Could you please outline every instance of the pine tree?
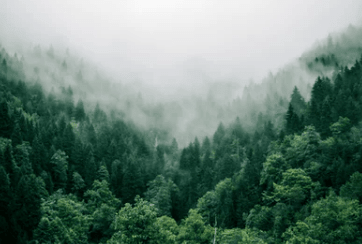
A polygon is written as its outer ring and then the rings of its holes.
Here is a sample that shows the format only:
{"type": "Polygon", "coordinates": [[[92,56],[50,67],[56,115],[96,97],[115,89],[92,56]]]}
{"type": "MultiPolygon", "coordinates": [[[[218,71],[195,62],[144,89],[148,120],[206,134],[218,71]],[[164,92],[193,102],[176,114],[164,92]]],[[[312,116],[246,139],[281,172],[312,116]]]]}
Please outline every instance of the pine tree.
{"type": "Polygon", "coordinates": [[[75,111],[74,116],[77,121],[82,121],[84,120],[86,115],[84,109],[83,101],[80,99],[79,99],[75,108],[75,111]]]}
{"type": "Polygon", "coordinates": [[[109,180],[109,173],[105,164],[105,163],[102,162],[97,172],[96,179],[100,181],[106,180],[105,181],[109,182],[110,178],[109,180]]]}
{"type": "Polygon", "coordinates": [[[12,241],[13,238],[11,238],[11,233],[9,233],[9,218],[11,214],[9,207],[9,203],[11,202],[12,195],[10,191],[10,180],[3,166],[1,164],[0,166],[0,235],[2,240],[12,241]]]}
{"type": "Polygon", "coordinates": [[[73,147],[74,147],[75,139],[75,135],[73,131],[72,126],[69,124],[67,124],[65,129],[64,130],[62,137],[62,148],[67,155],[71,155],[73,147]]]}
{"type": "Polygon", "coordinates": [[[1,162],[7,173],[12,174],[13,168],[14,161],[13,163],[12,147],[10,143],[6,145],[4,152],[3,159],[4,161],[1,162]]]}
{"type": "Polygon", "coordinates": [[[12,145],[14,148],[17,145],[22,144],[22,136],[20,127],[18,123],[16,123],[12,133],[11,135],[12,145]]]}
{"type": "MultiPolygon", "coordinates": [[[[21,177],[16,187],[15,194],[15,200],[11,206],[12,210],[14,213],[12,218],[15,222],[24,232],[17,235],[21,236],[25,234],[31,241],[32,238],[32,232],[37,226],[40,220],[41,214],[40,210],[41,198],[47,197],[47,192],[45,189],[45,184],[43,180],[39,177],[38,178],[33,174],[33,170],[29,161],[25,155],[22,162],[21,171],[21,177]]],[[[24,153],[26,153],[25,149],[23,148],[24,153]]]]}
{"type": "Polygon", "coordinates": [[[10,137],[12,133],[11,128],[11,123],[12,123],[9,115],[8,106],[5,100],[2,100],[0,103],[0,122],[1,120],[0,127],[0,137],[10,138],[10,137]]]}
{"type": "Polygon", "coordinates": [[[57,150],[52,157],[50,162],[52,166],[52,177],[54,181],[54,185],[55,189],[65,189],[67,183],[68,175],[67,177],[68,163],[67,161],[68,157],[63,151],[59,150],[57,150]]]}
{"type": "Polygon", "coordinates": [[[298,116],[299,117],[303,114],[305,109],[306,109],[306,104],[304,99],[301,95],[297,87],[295,85],[293,92],[291,96],[291,100],[290,102],[293,107],[294,111],[298,116]]]}
{"type": "Polygon", "coordinates": [[[298,116],[294,111],[292,104],[290,102],[286,116],[286,132],[289,134],[291,134],[299,131],[299,121],[298,116]]]}
{"type": "Polygon", "coordinates": [[[201,155],[203,155],[207,152],[205,151],[211,150],[211,144],[210,139],[206,136],[203,141],[202,143],[201,150],[201,155]]]}
{"type": "Polygon", "coordinates": [[[320,128],[321,127],[320,120],[320,115],[322,107],[323,102],[326,97],[332,95],[332,86],[330,80],[327,78],[322,78],[318,77],[318,78],[314,85],[312,89],[311,95],[310,106],[309,115],[310,121],[316,128],[320,128]]]}
{"type": "Polygon", "coordinates": [[[213,142],[215,146],[216,146],[220,145],[221,141],[225,134],[225,129],[223,124],[221,123],[220,123],[216,131],[213,136],[213,142]]]}
{"type": "Polygon", "coordinates": [[[87,186],[87,187],[91,187],[91,186],[96,178],[97,168],[97,164],[96,164],[92,149],[91,149],[88,154],[87,159],[85,163],[85,182],[87,186]]]}
{"type": "Polygon", "coordinates": [[[173,159],[172,164],[178,160],[179,155],[178,148],[178,144],[175,138],[173,138],[170,149],[171,151],[172,159],[172,161],[173,159]]]}
{"type": "Polygon", "coordinates": [[[121,188],[123,180],[122,163],[117,159],[112,162],[111,171],[111,186],[112,190],[116,196],[116,197],[120,197],[121,195],[121,188]]]}
{"type": "Polygon", "coordinates": [[[328,95],[323,102],[321,109],[321,113],[320,122],[321,127],[316,129],[321,132],[321,136],[324,137],[328,136],[330,133],[329,126],[331,125],[332,121],[331,112],[332,114],[331,108],[330,99],[328,95]]]}
{"type": "Polygon", "coordinates": [[[189,148],[193,145],[189,145],[189,147],[183,149],[181,153],[179,164],[180,164],[180,169],[183,170],[189,170],[190,164],[190,155],[189,148]]]}
{"type": "Polygon", "coordinates": [[[72,179],[73,184],[72,191],[74,191],[78,196],[82,196],[84,190],[86,185],[81,175],[77,172],[73,172],[72,179]]]}
{"type": "Polygon", "coordinates": [[[3,59],[2,62],[2,67],[1,67],[4,74],[7,75],[8,71],[8,67],[6,59],[3,59]]]}
{"type": "Polygon", "coordinates": [[[104,111],[100,109],[99,103],[97,103],[97,104],[94,111],[93,115],[93,119],[95,123],[105,123],[107,120],[107,116],[104,111]]]}
{"type": "Polygon", "coordinates": [[[201,183],[202,192],[205,193],[210,190],[211,190],[213,186],[214,176],[214,162],[211,157],[211,153],[210,148],[208,150],[207,148],[202,159],[202,163],[201,172],[202,172],[201,183]]]}
{"type": "Polygon", "coordinates": [[[6,214],[8,209],[8,205],[10,201],[11,197],[10,186],[10,179],[3,166],[1,164],[0,167],[0,216],[6,214]]]}
{"type": "Polygon", "coordinates": [[[40,140],[39,141],[38,136],[35,136],[35,137],[32,144],[31,157],[32,166],[36,175],[40,175],[41,172],[45,169],[46,169],[46,164],[48,156],[47,157],[47,152],[44,146],[40,140]]]}
{"type": "Polygon", "coordinates": [[[200,144],[198,138],[196,137],[193,144],[192,153],[192,168],[195,168],[200,167],[201,164],[200,155],[201,157],[200,152],[200,144]]]}
{"type": "Polygon", "coordinates": [[[137,161],[133,158],[131,157],[127,159],[127,166],[124,168],[122,182],[122,196],[123,202],[133,203],[134,198],[136,195],[140,195],[143,191],[144,184],[143,183],[143,178],[141,174],[140,168],[137,161]]]}
{"type": "Polygon", "coordinates": [[[77,171],[81,175],[84,177],[86,173],[85,172],[85,164],[87,155],[85,153],[84,146],[82,142],[79,138],[76,138],[70,156],[69,160],[70,168],[73,171],[77,171]]]}

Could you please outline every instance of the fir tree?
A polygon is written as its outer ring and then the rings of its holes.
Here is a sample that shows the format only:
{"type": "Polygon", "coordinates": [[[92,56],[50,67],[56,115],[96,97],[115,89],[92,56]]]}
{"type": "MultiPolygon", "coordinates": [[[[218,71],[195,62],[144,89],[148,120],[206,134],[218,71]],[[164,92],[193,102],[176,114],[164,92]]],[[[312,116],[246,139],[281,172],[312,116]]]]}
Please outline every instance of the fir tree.
{"type": "Polygon", "coordinates": [[[12,123],[9,115],[8,106],[5,100],[2,100],[0,103],[0,122],[1,120],[0,127],[0,137],[10,138],[10,137],[12,133],[11,128],[11,123],[12,123]]]}
{"type": "Polygon", "coordinates": [[[80,98],[80,101],[79,99],[75,108],[74,116],[77,121],[83,121],[85,118],[85,114],[83,102],[80,98]]]}
{"type": "Polygon", "coordinates": [[[12,145],[14,148],[17,145],[22,144],[22,136],[20,127],[18,123],[16,123],[12,133],[11,135],[12,145]]]}

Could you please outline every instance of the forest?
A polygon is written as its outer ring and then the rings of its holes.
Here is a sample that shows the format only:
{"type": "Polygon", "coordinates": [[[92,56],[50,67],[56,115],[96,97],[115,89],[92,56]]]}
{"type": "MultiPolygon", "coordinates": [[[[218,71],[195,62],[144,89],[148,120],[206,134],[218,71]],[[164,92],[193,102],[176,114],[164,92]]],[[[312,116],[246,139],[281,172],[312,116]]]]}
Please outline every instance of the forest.
{"type": "Polygon", "coordinates": [[[100,71],[93,72],[93,67],[70,53],[58,54],[52,46],[48,49],[36,46],[23,53],[9,53],[5,46],[0,48],[0,243],[250,243],[362,243],[362,42],[362,29],[350,26],[342,35],[327,38],[323,44],[303,54],[296,63],[268,76],[259,84],[252,83],[244,89],[242,96],[223,104],[211,96],[204,98],[192,98],[190,111],[177,101],[171,103],[149,102],[131,88],[114,84],[100,71]],[[187,112],[195,114],[183,131],[177,130],[177,119],[187,112]],[[202,125],[208,128],[198,134],[194,132],[202,125]],[[109,94],[109,100],[100,97],[100,92],[109,94]],[[118,87],[122,91],[116,96],[111,94],[118,87]]]}

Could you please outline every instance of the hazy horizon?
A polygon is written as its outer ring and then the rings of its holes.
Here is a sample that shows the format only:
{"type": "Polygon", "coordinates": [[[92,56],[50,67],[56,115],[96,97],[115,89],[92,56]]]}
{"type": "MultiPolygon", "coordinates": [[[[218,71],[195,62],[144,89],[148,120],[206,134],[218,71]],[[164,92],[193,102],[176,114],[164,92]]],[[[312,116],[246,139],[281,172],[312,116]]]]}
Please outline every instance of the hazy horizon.
{"type": "Polygon", "coordinates": [[[184,84],[199,79],[223,80],[232,79],[244,85],[252,79],[257,81],[266,76],[269,71],[275,72],[281,67],[299,56],[318,40],[351,24],[358,26],[361,22],[362,2],[353,0],[345,1],[277,1],[272,3],[263,1],[169,1],[158,0],[154,1],[109,1],[105,2],[89,1],[53,1],[37,0],[30,3],[21,0],[9,1],[5,0],[0,17],[0,25],[1,41],[6,45],[24,41],[48,48],[51,44],[56,47],[67,47],[79,53],[85,58],[96,62],[119,80],[130,81],[137,79],[152,85],[170,86],[184,84]]]}

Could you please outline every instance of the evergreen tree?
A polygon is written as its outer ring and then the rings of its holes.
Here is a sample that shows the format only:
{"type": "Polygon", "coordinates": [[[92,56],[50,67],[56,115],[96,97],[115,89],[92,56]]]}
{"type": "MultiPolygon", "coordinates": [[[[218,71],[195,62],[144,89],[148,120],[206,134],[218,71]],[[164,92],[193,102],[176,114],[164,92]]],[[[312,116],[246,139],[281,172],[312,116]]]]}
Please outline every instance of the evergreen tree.
{"type": "Polygon", "coordinates": [[[86,186],[84,181],[81,175],[77,172],[73,172],[72,179],[73,184],[72,191],[76,193],[77,196],[82,196],[83,190],[84,192],[85,186],[86,186]]]}
{"type": "Polygon", "coordinates": [[[172,203],[172,194],[177,191],[177,187],[172,180],[166,180],[162,175],[158,175],[155,179],[148,183],[148,188],[146,192],[145,191],[145,196],[146,200],[153,204],[157,209],[158,215],[161,216],[165,215],[171,217],[172,203]]]}
{"type": "Polygon", "coordinates": [[[10,174],[12,174],[13,170],[14,162],[13,163],[12,147],[10,143],[8,143],[5,147],[3,158],[3,162],[2,160],[1,163],[5,169],[6,172],[10,174]]]}
{"type": "Polygon", "coordinates": [[[191,168],[197,170],[198,167],[199,169],[201,165],[200,144],[197,137],[196,137],[193,144],[192,148],[189,149],[192,151],[191,158],[191,168]]]}
{"type": "Polygon", "coordinates": [[[202,165],[201,170],[202,174],[201,181],[201,191],[203,194],[207,192],[205,191],[212,190],[210,189],[214,186],[213,183],[215,178],[214,167],[214,162],[212,158],[211,157],[211,153],[210,149],[207,149],[202,159],[202,165]]]}
{"type": "Polygon", "coordinates": [[[210,139],[206,136],[203,141],[202,143],[201,150],[201,155],[203,155],[207,152],[205,151],[211,150],[211,144],[210,139]]]}
{"type": "Polygon", "coordinates": [[[41,217],[40,206],[41,202],[41,198],[47,197],[47,192],[45,189],[45,183],[41,178],[37,178],[33,173],[32,167],[30,162],[24,157],[21,168],[21,177],[16,187],[14,203],[11,206],[12,210],[14,213],[13,218],[15,222],[21,229],[21,232],[19,229],[18,237],[27,236],[24,238],[31,240],[33,231],[39,223],[41,217]]]}
{"type": "Polygon", "coordinates": [[[321,127],[316,129],[321,132],[321,136],[323,136],[324,137],[329,135],[330,134],[329,127],[332,122],[331,112],[332,114],[330,99],[328,95],[324,100],[321,108],[320,123],[321,127]]]}
{"type": "Polygon", "coordinates": [[[102,181],[104,180],[108,182],[110,181],[109,177],[109,173],[105,164],[102,162],[97,172],[96,178],[97,180],[102,181]]]}
{"type": "Polygon", "coordinates": [[[140,171],[139,162],[138,162],[133,158],[131,157],[127,159],[127,161],[126,166],[123,171],[122,185],[121,188],[123,202],[125,202],[132,203],[136,195],[140,195],[141,194],[144,187],[143,178],[140,171]]]}
{"type": "Polygon", "coordinates": [[[225,134],[225,129],[223,124],[221,123],[220,123],[216,131],[213,136],[213,142],[215,145],[216,146],[220,145],[221,141],[225,134]]]}
{"type": "Polygon", "coordinates": [[[298,116],[294,111],[294,109],[291,103],[290,102],[286,116],[286,128],[285,128],[287,133],[290,134],[294,133],[299,131],[299,120],[298,116]]]}
{"type": "Polygon", "coordinates": [[[93,119],[95,123],[105,123],[107,120],[107,116],[104,111],[100,109],[99,103],[97,103],[97,104],[94,111],[93,115],[93,119]]]}
{"type": "Polygon", "coordinates": [[[85,114],[83,102],[81,99],[79,99],[75,108],[75,112],[74,115],[76,120],[78,121],[82,121],[84,120],[86,115],[85,114]]]}
{"type": "Polygon", "coordinates": [[[18,123],[16,123],[12,133],[11,135],[12,145],[14,148],[17,145],[22,144],[22,136],[20,127],[18,123]]]}
{"type": "Polygon", "coordinates": [[[170,149],[171,151],[172,158],[173,162],[172,163],[176,162],[177,161],[179,157],[178,144],[175,138],[173,138],[170,149]]]}
{"type": "Polygon", "coordinates": [[[54,181],[54,185],[55,189],[65,189],[67,183],[67,179],[68,161],[67,163],[68,156],[63,151],[59,150],[57,150],[53,155],[50,162],[52,166],[52,177],[54,181]]]}
{"type": "Polygon", "coordinates": [[[295,85],[293,92],[291,96],[291,100],[290,103],[293,107],[294,111],[299,117],[303,114],[305,109],[306,109],[306,104],[304,99],[301,95],[297,87],[295,85]]]}
{"type": "Polygon", "coordinates": [[[12,240],[11,236],[9,232],[9,219],[10,215],[9,210],[9,205],[12,196],[10,190],[10,180],[3,166],[1,164],[0,167],[0,235],[2,240],[12,240]]]}
{"type": "Polygon", "coordinates": [[[8,106],[5,100],[2,100],[0,103],[0,122],[1,120],[0,127],[0,137],[10,138],[10,137],[12,133],[11,128],[12,130],[11,123],[12,123],[9,115],[8,106]]]}
{"type": "Polygon", "coordinates": [[[111,171],[111,186],[112,190],[116,196],[116,197],[120,197],[122,193],[121,194],[121,190],[123,179],[123,174],[122,163],[117,159],[112,162],[111,171]]]}
{"type": "Polygon", "coordinates": [[[47,152],[44,146],[40,140],[39,140],[37,135],[34,139],[32,144],[31,157],[32,166],[36,175],[40,175],[40,174],[44,169],[48,169],[46,167],[47,158],[48,160],[47,152]]]}
{"type": "Polygon", "coordinates": [[[323,102],[326,97],[332,95],[332,86],[330,80],[327,78],[322,78],[318,77],[317,81],[315,83],[312,88],[310,104],[309,115],[310,121],[317,129],[321,128],[320,117],[323,102]]]}
{"type": "Polygon", "coordinates": [[[155,175],[162,174],[163,171],[165,166],[164,150],[163,149],[159,144],[156,148],[155,163],[155,167],[154,171],[155,175]]]}
{"type": "Polygon", "coordinates": [[[84,177],[87,187],[90,187],[93,183],[93,182],[96,178],[97,168],[98,168],[96,163],[95,160],[92,150],[90,150],[85,163],[85,177],[84,177]]]}
{"type": "Polygon", "coordinates": [[[69,124],[67,124],[65,129],[64,130],[62,137],[62,148],[67,155],[71,155],[73,147],[74,147],[75,139],[75,135],[73,131],[72,126],[69,124]]]}

